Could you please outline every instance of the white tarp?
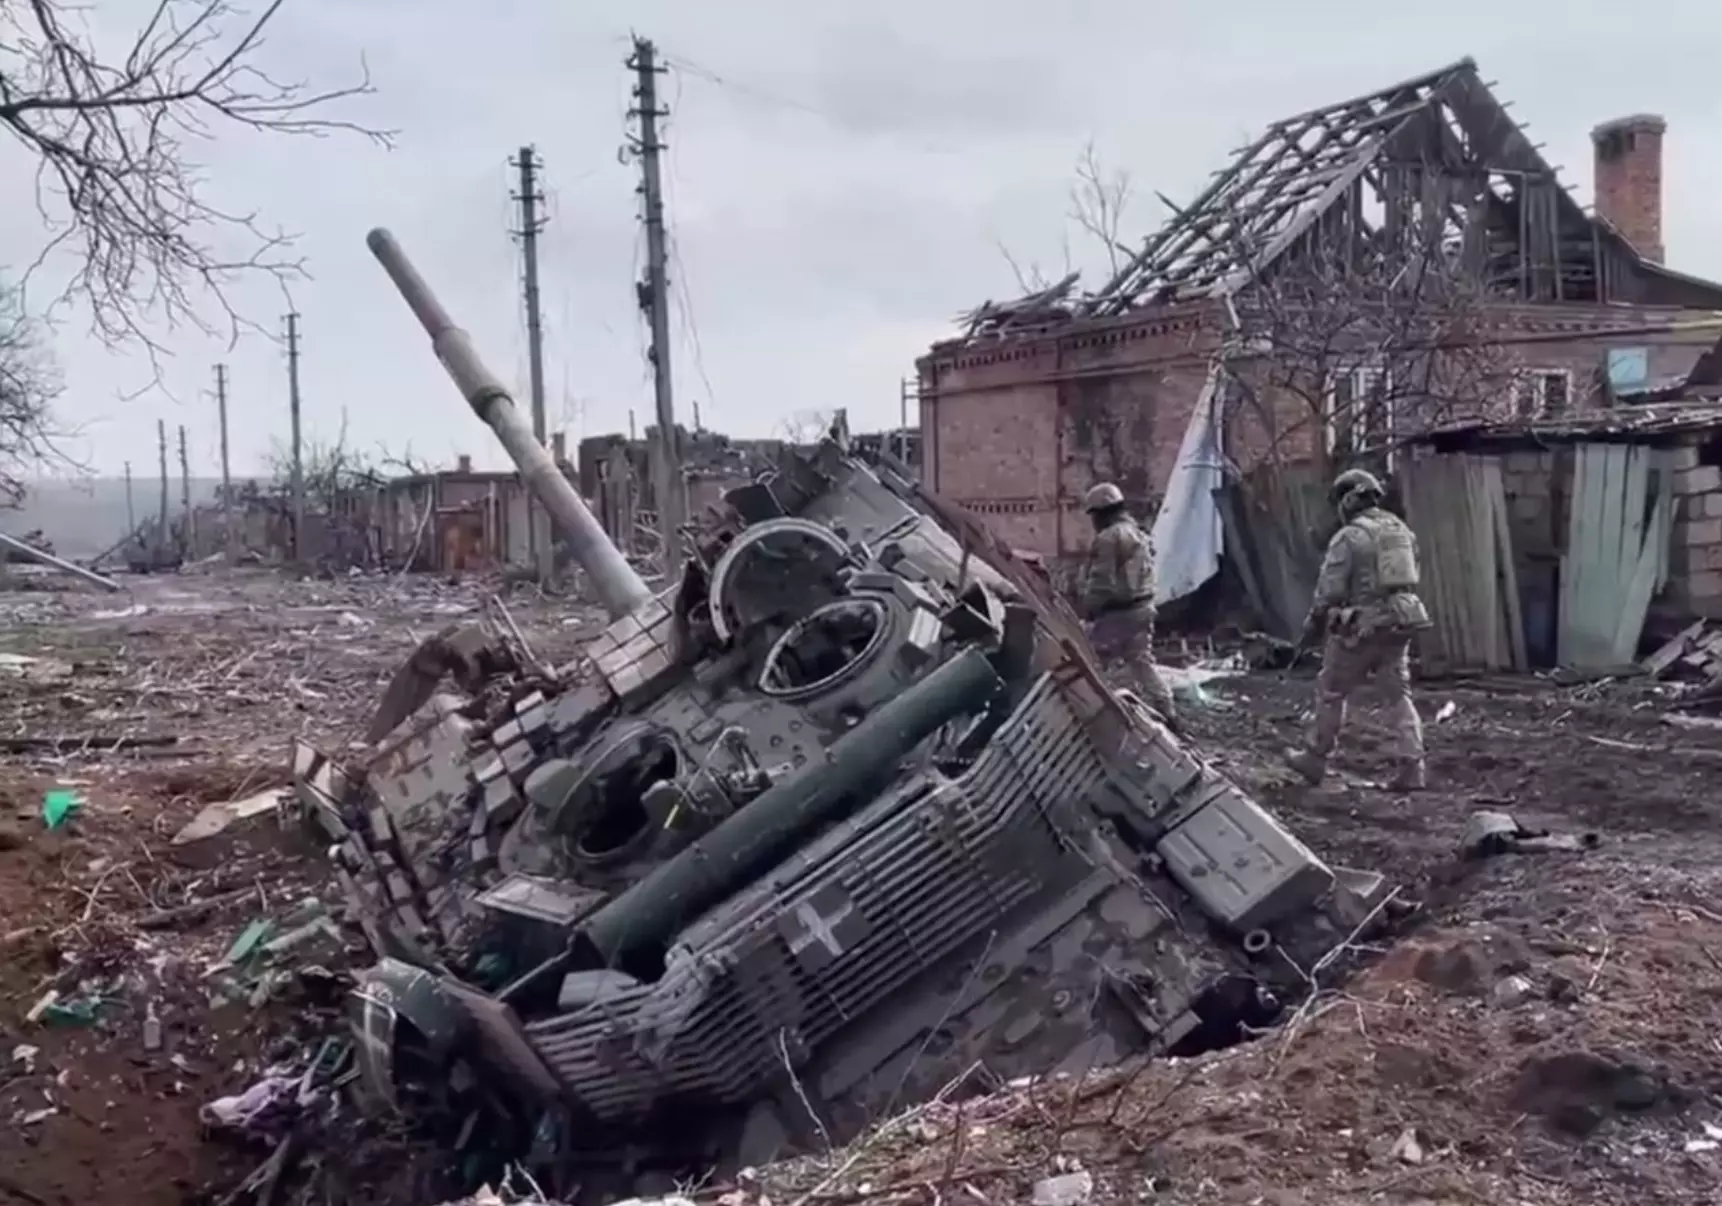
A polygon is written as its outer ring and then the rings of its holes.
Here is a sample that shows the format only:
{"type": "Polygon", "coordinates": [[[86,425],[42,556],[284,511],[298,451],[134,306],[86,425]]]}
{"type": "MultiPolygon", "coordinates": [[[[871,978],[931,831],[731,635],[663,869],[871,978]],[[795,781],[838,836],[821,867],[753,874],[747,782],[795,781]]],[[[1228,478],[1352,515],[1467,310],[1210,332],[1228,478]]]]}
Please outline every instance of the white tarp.
{"type": "Polygon", "coordinates": [[[1221,517],[1214,493],[1224,485],[1224,460],[1221,435],[1220,370],[1216,364],[1210,371],[1185,431],[1152,533],[1156,556],[1156,602],[1161,605],[1193,593],[1218,572],[1223,541],[1221,517]]]}

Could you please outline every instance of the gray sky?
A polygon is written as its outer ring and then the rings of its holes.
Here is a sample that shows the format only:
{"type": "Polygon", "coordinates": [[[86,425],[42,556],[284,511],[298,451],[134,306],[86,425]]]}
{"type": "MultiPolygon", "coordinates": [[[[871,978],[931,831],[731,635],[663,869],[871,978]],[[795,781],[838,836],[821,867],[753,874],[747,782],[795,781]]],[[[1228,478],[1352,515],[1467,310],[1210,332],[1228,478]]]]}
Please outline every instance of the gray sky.
{"type": "MultiPolygon", "coordinates": [[[[550,202],[542,259],[549,413],[572,437],[626,429],[630,408],[645,425],[653,405],[631,285],[641,261],[633,165],[619,163],[632,77],[624,68],[629,27],[655,39],[675,70],[662,85],[673,114],[667,131],[677,392],[712,428],[763,436],[789,413],[846,405],[858,430],[895,424],[899,380],[960,309],[1016,291],[1000,249],[1061,272],[1072,164],[1091,138],[1107,164],[1131,171],[1138,195],[1125,223],[1133,241],[1165,216],[1152,191],[1185,201],[1252,131],[1282,114],[1380,87],[1471,54],[1586,204],[1590,201],[1590,126],[1632,111],[1668,117],[1664,228],[1671,266],[1722,279],[1722,96],[1713,81],[1722,10],[1711,0],[1623,8],[1617,0],[1447,0],[1432,31],[1414,9],[1349,0],[1142,4],[1139,0],[876,0],[864,6],[761,0],[554,3],[549,0],[289,0],[262,57],[276,73],[338,84],[365,52],[378,92],[348,112],[400,133],[393,152],[345,139],[286,139],[229,131],[202,156],[214,200],[299,233],[314,279],[293,286],[303,326],[305,419],[312,437],[332,438],[346,409],[349,442],[445,462],[462,450],[493,466],[503,458],[460,400],[363,242],[369,226],[389,225],[504,379],[524,386],[525,357],[508,158],[525,142],[540,150],[550,202]]],[[[252,336],[233,351],[192,331],[168,335],[167,392],[124,400],[151,375],[142,358],[109,355],[70,317],[55,335],[68,386],[62,414],[86,430],[81,449],[100,471],[153,465],[156,418],[189,427],[194,475],[217,468],[212,364],[229,363],[234,472],[255,473],[287,429],[284,356],[280,346],[252,336]]],[[[27,264],[42,244],[19,151],[0,144],[0,266],[27,264]]],[[[260,281],[238,295],[247,314],[271,327],[284,308],[275,285],[260,281]]],[[[101,31],[115,38],[136,0],[103,0],[101,31]]],[[[1069,235],[1079,264],[1097,276],[1094,251],[1069,235]]]]}

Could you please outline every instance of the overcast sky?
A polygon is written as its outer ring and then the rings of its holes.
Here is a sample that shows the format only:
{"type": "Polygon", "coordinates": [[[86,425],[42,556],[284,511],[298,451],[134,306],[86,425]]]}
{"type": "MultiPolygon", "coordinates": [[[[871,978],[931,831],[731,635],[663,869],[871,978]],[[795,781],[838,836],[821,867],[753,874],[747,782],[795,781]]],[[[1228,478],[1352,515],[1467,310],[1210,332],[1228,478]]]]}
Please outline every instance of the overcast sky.
{"type": "MultiPolygon", "coordinates": [[[[1108,164],[1130,169],[1138,192],[1126,225],[1134,240],[1165,216],[1154,190],[1187,200],[1250,132],[1280,115],[1374,89],[1471,54],[1586,204],[1591,200],[1589,127],[1624,113],[1653,110],[1668,117],[1665,224],[1670,266],[1722,279],[1722,94],[1713,83],[1722,5],[1686,0],[1633,8],[1612,0],[1447,0],[1431,28],[1417,8],[1340,0],[1146,4],[1136,0],[874,0],[866,5],[765,0],[586,0],[289,0],[262,55],[275,73],[339,84],[365,54],[378,92],[347,114],[399,133],[392,152],[352,139],[285,139],[232,130],[201,155],[216,200],[297,232],[314,277],[293,287],[302,320],[305,423],[313,438],[332,439],[346,414],[349,442],[443,462],[463,451],[492,466],[503,458],[432,358],[425,337],[364,247],[368,227],[389,226],[504,380],[524,385],[526,362],[508,158],[526,142],[541,152],[550,213],[541,254],[550,417],[574,438],[648,423],[653,402],[632,286],[641,261],[634,164],[620,162],[632,76],[624,67],[630,29],[655,39],[670,65],[667,186],[673,238],[674,378],[684,420],[695,400],[707,427],[764,436],[790,413],[845,405],[858,430],[896,423],[899,381],[960,309],[1015,291],[1000,245],[1055,274],[1062,269],[1071,167],[1090,138],[1108,164]]],[[[212,365],[229,363],[234,473],[256,473],[287,430],[284,352],[256,336],[232,350],[192,332],[163,336],[172,350],[163,392],[123,399],[151,376],[143,360],[109,354],[70,317],[55,333],[68,387],[61,411],[86,431],[81,448],[100,471],[153,465],[156,418],[189,427],[194,474],[218,468],[212,365]]],[[[0,143],[0,267],[27,264],[43,241],[20,151],[0,143]]],[[[238,295],[249,315],[272,327],[284,308],[275,285],[261,282],[238,295]]],[[[101,0],[102,30],[116,37],[136,0],[101,0]]]]}

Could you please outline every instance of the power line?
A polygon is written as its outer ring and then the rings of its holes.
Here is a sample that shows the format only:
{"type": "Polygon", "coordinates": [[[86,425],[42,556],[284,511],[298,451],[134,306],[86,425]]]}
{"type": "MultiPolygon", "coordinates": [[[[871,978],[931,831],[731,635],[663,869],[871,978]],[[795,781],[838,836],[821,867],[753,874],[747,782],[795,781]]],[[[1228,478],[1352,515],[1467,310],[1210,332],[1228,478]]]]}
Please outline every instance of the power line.
{"type": "MultiPolygon", "coordinates": [[[[673,230],[667,232],[671,257],[678,271],[671,277],[673,298],[691,341],[695,368],[707,396],[708,415],[716,409],[715,393],[703,362],[703,350],[694,313],[685,256],[681,253],[679,235],[673,230]]],[[[666,170],[666,192],[671,210],[676,211],[677,173],[675,167],[678,144],[671,143],[664,158],[666,170]]]]}
{"type": "Polygon", "coordinates": [[[686,57],[679,56],[663,58],[663,64],[674,72],[688,74],[712,84],[755,99],[766,104],[795,110],[837,124],[845,124],[838,115],[800,101],[725,76],[686,57]]]}
{"type": "Polygon", "coordinates": [[[660,62],[679,76],[685,74],[768,106],[794,111],[861,135],[888,139],[929,154],[944,156],[955,154],[967,149],[967,145],[939,145],[915,139],[904,139],[895,131],[885,130],[869,131],[859,126],[855,118],[720,73],[684,56],[666,56],[660,62]]]}
{"type": "Polygon", "coordinates": [[[673,296],[689,337],[694,355],[694,365],[706,393],[709,411],[715,411],[715,393],[703,362],[703,350],[687,281],[686,259],[681,255],[678,241],[673,234],[670,241],[673,260],[678,270],[672,279],[675,283],[673,296]]]}

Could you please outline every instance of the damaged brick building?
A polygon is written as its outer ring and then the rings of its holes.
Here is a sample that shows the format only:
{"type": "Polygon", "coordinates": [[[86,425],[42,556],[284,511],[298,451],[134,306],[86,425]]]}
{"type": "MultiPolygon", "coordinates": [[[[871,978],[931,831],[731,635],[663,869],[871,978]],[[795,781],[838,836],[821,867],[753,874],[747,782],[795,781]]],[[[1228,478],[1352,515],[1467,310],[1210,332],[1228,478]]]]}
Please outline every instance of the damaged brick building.
{"type": "MultiPolygon", "coordinates": [[[[1421,315],[1431,303],[1405,293],[1406,268],[1381,250],[1415,244],[1452,280],[1476,285],[1464,343],[1506,349],[1507,376],[1470,386],[1460,410],[1537,414],[1606,405],[1613,392],[1684,374],[1716,334],[1697,320],[1722,307],[1722,286],[1665,267],[1661,219],[1663,120],[1652,116],[1627,117],[1595,128],[1596,206],[1587,213],[1467,60],[1386,89],[1275,121],[1095,293],[1075,294],[1074,278],[1008,305],[980,307],[961,336],[938,343],[919,362],[924,474],[934,488],[988,518],[1002,537],[1021,549],[1053,557],[1082,551],[1089,539],[1079,500],[1094,480],[1116,479],[1139,509],[1151,510],[1165,493],[1180,447],[1222,360],[1233,377],[1248,376],[1241,362],[1283,359],[1285,343],[1249,334],[1249,300],[1342,246],[1341,279],[1368,257],[1387,304],[1421,315]]],[[[1395,372],[1370,359],[1371,337],[1327,334],[1336,347],[1321,368],[1321,427],[1334,450],[1337,398],[1384,393],[1372,422],[1391,442],[1454,416],[1452,404],[1436,415],[1429,379],[1390,391],[1380,383],[1395,372]]],[[[1260,417],[1241,414],[1229,397],[1215,411],[1226,458],[1247,468],[1263,446],[1260,417]]],[[[1429,325],[1419,316],[1406,324],[1428,339],[1429,325]]]]}

